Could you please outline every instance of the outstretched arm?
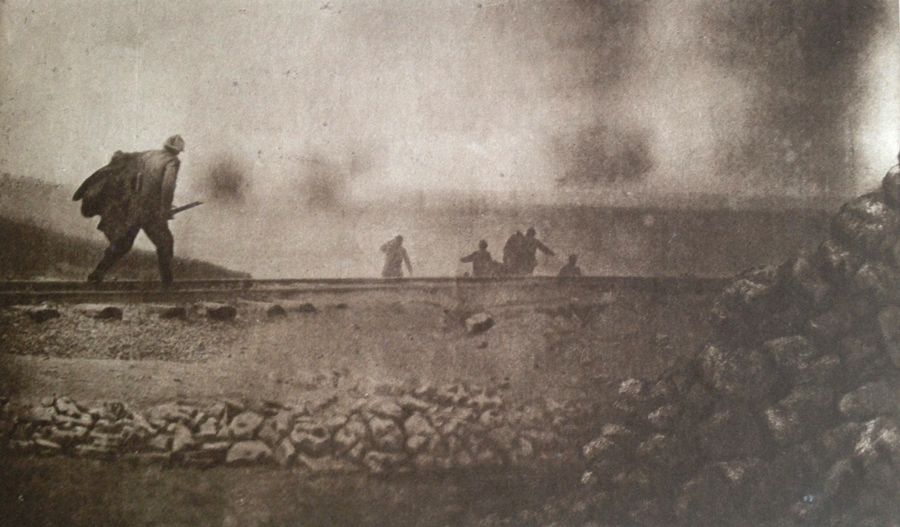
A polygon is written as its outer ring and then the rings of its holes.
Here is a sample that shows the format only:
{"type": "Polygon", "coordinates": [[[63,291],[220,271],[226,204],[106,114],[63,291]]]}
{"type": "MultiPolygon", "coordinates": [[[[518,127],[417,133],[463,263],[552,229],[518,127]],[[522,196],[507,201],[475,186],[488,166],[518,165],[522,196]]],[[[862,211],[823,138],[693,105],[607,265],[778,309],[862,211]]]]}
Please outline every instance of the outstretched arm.
{"type": "Polygon", "coordinates": [[[473,252],[473,253],[460,259],[460,262],[465,263],[469,263],[474,261],[478,253],[477,252],[473,252]]]}
{"type": "Polygon", "coordinates": [[[408,253],[404,250],[402,254],[405,264],[409,273],[409,274],[413,274],[413,271],[410,260],[408,256],[408,253]]]}
{"type": "Polygon", "coordinates": [[[555,256],[555,253],[548,247],[541,242],[536,240],[535,239],[537,248],[543,252],[544,253],[550,256],[555,256]]]}

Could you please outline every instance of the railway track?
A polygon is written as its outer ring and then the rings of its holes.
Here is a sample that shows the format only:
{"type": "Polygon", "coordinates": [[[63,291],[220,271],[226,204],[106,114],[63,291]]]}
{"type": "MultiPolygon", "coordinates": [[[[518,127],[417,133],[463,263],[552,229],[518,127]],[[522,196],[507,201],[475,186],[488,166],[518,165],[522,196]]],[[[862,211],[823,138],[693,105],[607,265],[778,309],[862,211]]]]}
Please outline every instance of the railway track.
{"type": "Polygon", "coordinates": [[[527,289],[565,286],[589,290],[606,291],[628,290],[664,294],[709,294],[721,290],[730,280],[722,278],[671,277],[592,276],[570,279],[560,282],[556,277],[515,277],[482,279],[443,277],[435,277],[392,279],[370,278],[337,279],[246,279],[192,280],[177,281],[170,289],[162,289],[158,281],[112,281],[99,284],[71,281],[37,281],[17,280],[0,282],[0,306],[38,304],[44,302],[74,303],[93,302],[147,303],[164,302],[220,301],[237,298],[255,299],[287,298],[299,295],[388,290],[411,290],[434,291],[458,288],[510,288],[527,289]]]}

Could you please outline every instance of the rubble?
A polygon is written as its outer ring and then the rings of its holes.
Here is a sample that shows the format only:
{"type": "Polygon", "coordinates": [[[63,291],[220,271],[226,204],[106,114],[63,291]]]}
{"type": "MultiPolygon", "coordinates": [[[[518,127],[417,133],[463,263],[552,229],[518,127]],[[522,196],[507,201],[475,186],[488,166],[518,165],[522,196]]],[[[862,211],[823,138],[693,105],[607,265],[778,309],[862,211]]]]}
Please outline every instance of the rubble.
{"type": "Polygon", "coordinates": [[[810,257],[797,257],[781,265],[752,269],[740,274],[721,294],[710,314],[716,338],[679,369],[700,372],[678,389],[660,384],[675,376],[676,367],[654,380],[624,380],[614,404],[618,421],[605,424],[602,433],[583,445],[584,481],[589,494],[619,496],[607,511],[595,511],[603,517],[634,524],[704,525],[881,525],[897,519],[896,495],[900,490],[900,267],[900,214],[886,194],[896,191],[896,182],[885,181],[885,191],[868,194],[845,204],[832,220],[830,235],[810,257]]]}

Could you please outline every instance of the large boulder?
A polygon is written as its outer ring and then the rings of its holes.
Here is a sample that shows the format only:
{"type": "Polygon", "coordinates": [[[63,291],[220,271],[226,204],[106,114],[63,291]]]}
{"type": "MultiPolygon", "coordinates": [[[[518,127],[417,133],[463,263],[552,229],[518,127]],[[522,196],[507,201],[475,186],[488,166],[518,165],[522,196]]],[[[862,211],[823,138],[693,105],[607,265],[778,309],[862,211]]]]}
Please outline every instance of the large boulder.
{"type": "Polygon", "coordinates": [[[885,380],[866,384],[842,397],[839,403],[839,410],[846,418],[857,421],[869,419],[881,415],[900,415],[900,385],[885,380]]]}
{"type": "Polygon", "coordinates": [[[155,426],[164,426],[168,423],[177,422],[184,424],[189,424],[193,419],[196,413],[195,409],[175,403],[166,403],[150,408],[147,412],[146,416],[148,421],[155,426]]]}
{"type": "Polygon", "coordinates": [[[844,383],[847,388],[855,388],[863,384],[877,380],[887,371],[891,369],[892,365],[886,354],[882,353],[874,339],[863,338],[855,336],[842,339],[837,348],[841,363],[844,383]]]}
{"type": "Polygon", "coordinates": [[[122,320],[124,312],[122,308],[117,306],[101,304],[82,304],[74,306],[73,309],[91,318],[94,318],[100,320],[122,320]]]}
{"type": "Polygon", "coordinates": [[[402,451],[405,445],[405,439],[402,430],[394,420],[377,417],[372,417],[369,421],[369,425],[375,445],[381,450],[387,452],[397,452],[402,451]]]}
{"type": "Polygon", "coordinates": [[[233,444],[226,454],[226,464],[231,465],[249,465],[265,463],[272,459],[272,451],[266,444],[260,441],[244,441],[233,444]]]}
{"type": "Polygon", "coordinates": [[[477,313],[467,318],[465,322],[467,330],[470,334],[476,334],[485,332],[494,326],[494,319],[488,313],[477,313]]]}
{"type": "Polygon", "coordinates": [[[604,481],[606,481],[627,468],[630,458],[625,448],[617,441],[613,438],[602,435],[587,443],[582,449],[582,454],[587,463],[589,468],[594,475],[604,481]]]}
{"type": "Polygon", "coordinates": [[[402,418],[404,413],[403,409],[394,398],[388,397],[378,397],[367,404],[367,412],[372,415],[389,419],[398,419],[402,418]]]}
{"type": "Polygon", "coordinates": [[[833,238],[842,244],[865,257],[873,259],[879,259],[890,254],[898,239],[900,232],[900,213],[887,205],[881,192],[873,192],[847,202],[832,219],[830,233],[833,238]]]}
{"type": "Polygon", "coordinates": [[[842,284],[851,281],[862,263],[862,259],[855,253],[834,240],[829,238],[820,245],[814,256],[814,262],[820,266],[826,278],[832,282],[838,284],[842,284]]]}
{"type": "Polygon", "coordinates": [[[366,424],[362,421],[358,415],[353,415],[348,422],[336,431],[333,436],[333,441],[339,453],[344,453],[350,450],[357,445],[362,443],[367,438],[367,429],[366,424]]]}
{"type": "Polygon", "coordinates": [[[437,433],[428,420],[419,413],[413,413],[404,423],[404,428],[407,439],[406,444],[407,448],[414,452],[418,452],[431,442],[437,438],[437,433]]]}
{"type": "Polygon", "coordinates": [[[797,335],[770,340],[764,343],[764,348],[772,357],[779,373],[789,379],[792,384],[806,375],[818,353],[816,349],[805,337],[797,335]]]}
{"type": "Polygon", "coordinates": [[[773,300],[773,288],[776,278],[776,268],[765,268],[745,273],[737,278],[728,286],[721,293],[711,311],[711,320],[713,324],[723,334],[734,337],[746,333],[753,320],[770,310],[773,300]]]}
{"type": "Polygon", "coordinates": [[[230,321],[235,319],[237,315],[237,309],[231,305],[222,303],[207,302],[199,304],[203,313],[205,313],[208,318],[219,321],[230,321]]]}
{"type": "Polygon", "coordinates": [[[877,306],[882,306],[889,303],[900,301],[900,273],[892,266],[879,262],[868,262],[860,266],[853,279],[853,285],[859,293],[877,306]]]}
{"type": "Polygon", "coordinates": [[[320,424],[302,421],[295,424],[293,431],[290,434],[290,440],[297,448],[301,452],[308,455],[316,457],[329,453],[332,439],[331,435],[326,427],[320,424]]]}
{"type": "Polygon", "coordinates": [[[807,333],[817,346],[824,347],[828,347],[849,333],[854,327],[856,321],[852,308],[845,302],[839,302],[832,308],[810,319],[806,328],[807,333]]]}
{"type": "Polygon", "coordinates": [[[818,437],[815,443],[818,452],[820,452],[825,463],[832,463],[852,455],[858,440],[866,427],[863,423],[853,422],[844,422],[821,433],[818,437]]]}
{"type": "Polygon", "coordinates": [[[701,357],[701,369],[705,382],[721,394],[733,398],[751,401],[758,401],[769,396],[778,379],[773,360],[766,354],[754,349],[746,349],[709,345],[704,351],[701,357]]]}
{"type": "Polygon", "coordinates": [[[252,439],[257,431],[263,423],[264,418],[257,413],[248,411],[237,415],[233,418],[228,428],[230,434],[232,438],[238,441],[252,439]]]}
{"type": "Polygon", "coordinates": [[[803,441],[809,433],[823,426],[832,411],[833,393],[830,388],[814,385],[803,385],[797,387],[786,397],[764,412],[767,425],[776,442],[781,445],[786,445],[803,441]]]}
{"type": "MultiPolygon", "coordinates": [[[[854,457],[862,462],[864,466],[869,467],[887,457],[894,465],[900,464],[900,419],[893,417],[880,417],[865,423],[865,428],[860,435],[854,450],[854,457]]],[[[899,478],[894,484],[900,483],[899,478]]]]}
{"type": "Polygon", "coordinates": [[[821,275],[820,271],[809,258],[799,256],[788,260],[778,268],[778,277],[779,289],[785,294],[793,295],[809,310],[813,312],[819,312],[827,309],[834,296],[835,288],[821,275]]]}
{"type": "Polygon", "coordinates": [[[273,458],[275,462],[282,466],[287,466],[292,463],[297,454],[296,449],[290,438],[285,438],[278,444],[273,453],[273,458]]]}

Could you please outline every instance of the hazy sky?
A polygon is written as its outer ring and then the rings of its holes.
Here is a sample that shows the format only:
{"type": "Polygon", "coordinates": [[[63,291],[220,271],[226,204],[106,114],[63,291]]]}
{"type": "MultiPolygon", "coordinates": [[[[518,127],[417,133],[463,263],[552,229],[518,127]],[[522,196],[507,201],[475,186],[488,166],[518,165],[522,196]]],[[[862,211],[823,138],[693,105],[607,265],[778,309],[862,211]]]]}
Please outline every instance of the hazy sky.
{"type": "Polygon", "coordinates": [[[900,61],[897,3],[893,0],[828,1],[824,0],[580,0],[308,1],[5,0],[0,5],[0,170],[75,186],[116,151],[158,148],[169,134],[180,133],[186,141],[179,194],[208,194],[215,163],[224,160],[239,174],[228,191],[267,197],[318,192],[328,198],[392,199],[398,192],[446,190],[515,193],[516,199],[551,200],[560,190],[801,194],[853,193],[874,185],[895,160],[900,142],[900,61]]]}

